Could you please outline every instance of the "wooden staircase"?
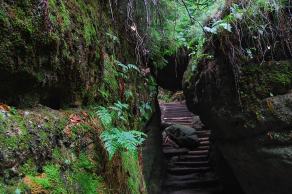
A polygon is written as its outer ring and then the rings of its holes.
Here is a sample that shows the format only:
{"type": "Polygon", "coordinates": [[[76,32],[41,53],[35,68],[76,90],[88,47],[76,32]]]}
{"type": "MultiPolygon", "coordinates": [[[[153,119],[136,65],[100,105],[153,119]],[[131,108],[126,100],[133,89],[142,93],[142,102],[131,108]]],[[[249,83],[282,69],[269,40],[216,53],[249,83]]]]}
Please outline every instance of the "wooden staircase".
{"type": "MultiPolygon", "coordinates": [[[[164,143],[163,146],[163,150],[165,157],[167,160],[167,173],[164,182],[162,190],[164,194],[222,194],[222,189],[216,176],[209,164],[208,158],[209,154],[209,138],[211,131],[204,129],[197,132],[200,142],[200,146],[192,150],[177,147],[164,143]]],[[[166,103],[160,104],[161,111],[162,123],[166,123],[179,124],[192,127],[193,119],[194,115],[190,112],[188,110],[186,106],[183,102],[175,102],[171,103],[166,103]]]]}

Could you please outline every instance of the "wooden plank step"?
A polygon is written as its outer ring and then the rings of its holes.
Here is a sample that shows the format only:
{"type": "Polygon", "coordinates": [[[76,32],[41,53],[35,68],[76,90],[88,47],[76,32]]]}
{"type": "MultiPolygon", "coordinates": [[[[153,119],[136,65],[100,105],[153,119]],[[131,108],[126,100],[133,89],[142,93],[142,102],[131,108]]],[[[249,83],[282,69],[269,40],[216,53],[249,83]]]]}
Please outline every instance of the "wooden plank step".
{"type": "Polygon", "coordinates": [[[209,141],[209,137],[202,137],[204,138],[199,138],[200,141],[209,141]]]}
{"type": "Polygon", "coordinates": [[[187,154],[189,151],[189,149],[183,148],[163,148],[163,152],[164,154],[169,156],[170,155],[176,155],[187,154]]]}
{"type": "Polygon", "coordinates": [[[206,154],[207,155],[209,151],[207,150],[197,150],[195,151],[189,151],[188,154],[191,155],[202,155],[206,154]]]}
{"type": "Polygon", "coordinates": [[[168,187],[169,189],[173,188],[178,189],[190,188],[188,189],[197,188],[205,188],[216,187],[218,184],[218,180],[216,179],[212,179],[198,180],[192,179],[194,180],[170,180],[172,181],[166,180],[165,184],[164,182],[164,187],[168,187]]]}
{"type": "Polygon", "coordinates": [[[209,162],[207,161],[179,161],[172,164],[174,165],[188,167],[207,167],[209,166],[209,162]]]}
{"type": "Polygon", "coordinates": [[[210,142],[208,141],[200,141],[200,145],[202,145],[206,146],[210,144],[210,142]]]}
{"type": "Polygon", "coordinates": [[[191,189],[187,188],[179,189],[167,190],[167,187],[166,190],[161,194],[222,194],[222,189],[218,186],[219,187],[212,188],[196,189],[191,189]]]}
{"type": "Polygon", "coordinates": [[[178,175],[189,174],[193,173],[197,173],[202,172],[202,173],[210,171],[210,167],[196,167],[198,168],[190,167],[175,167],[167,169],[167,172],[171,174],[178,175]]]}
{"type": "Polygon", "coordinates": [[[179,158],[180,161],[208,161],[209,159],[208,155],[206,154],[202,155],[180,155],[179,158]]]}
{"type": "Polygon", "coordinates": [[[200,146],[196,148],[191,150],[192,151],[206,150],[209,150],[209,146],[203,145],[200,146]]]}
{"type": "Polygon", "coordinates": [[[176,117],[172,117],[168,116],[170,114],[166,114],[168,115],[166,116],[162,119],[167,119],[182,120],[190,120],[191,119],[192,121],[192,117],[190,116],[185,116],[187,117],[178,115],[176,117]]]}

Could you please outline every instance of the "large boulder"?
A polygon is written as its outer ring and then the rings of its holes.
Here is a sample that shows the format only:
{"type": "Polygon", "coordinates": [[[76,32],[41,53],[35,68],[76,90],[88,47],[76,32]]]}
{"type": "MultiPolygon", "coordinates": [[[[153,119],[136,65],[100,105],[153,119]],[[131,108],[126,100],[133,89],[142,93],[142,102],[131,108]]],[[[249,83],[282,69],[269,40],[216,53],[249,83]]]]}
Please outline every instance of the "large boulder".
{"type": "MultiPolygon", "coordinates": [[[[113,47],[115,47],[117,57],[123,63],[133,63],[137,60],[134,56],[134,47],[127,40],[115,41],[112,39],[118,39],[116,36],[127,34],[124,25],[124,17],[115,17],[123,20],[119,25],[112,25],[110,10],[108,3],[91,0],[86,1],[68,0],[52,0],[48,1],[40,0],[27,0],[19,1],[3,0],[0,5],[0,101],[9,104],[26,107],[35,105],[39,103],[55,108],[66,106],[76,106],[95,101],[98,96],[98,90],[103,82],[104,70],[107,66],[111,66],[111,61],[107,61],[105,58],[113,53],[113,47]]],[[[127,4],[125,1],[119,1],[119,8],[124,9],[127,4]]],[[[126,12],[115,11],[114,14],[120,14],[124,16],[126,12]]]]}
{"type": "Polygon", "coordinates": [[[197,147],[199,144],[199,139],[197,135],[196,134],[196,130],[193,128],[177,124],[175,124],[168,127],[164,130],[165,135],[167,136],[181,147],[184,147],[192,149],[193,148],[197,147]]]}
{"type": "MultiPolygon", "coordinates": [[[[246,194],[273,194],[277,193],[286,194],[291,193],[291,180],[292,175],[291,152],[292,140],[291,136],[292,128],[292,92],[292,52],[286,49],[292,47],[291,42],[286,43],[281,40],[291,39],[292,35],[284,26],[291,26],[291,22],[288,18],[286,9],[278,10],[279,20],[261,19],[270,21],[270,27],[277,34],[273,37],[266,31],[262,32],[254,31],[249,27],[247,18],[262,17],[273,13],[259,7],[249,16],[251,8],[242,1],[240,9],[248,11],[243,11],[239,19],[232,22],[231,29],[241,33],[230,33],[225,29],[218,30],[217,34],[210,36],[204,48],[204,56],[211,56],[200,60],[195,69],[191,68],[194,64],[190,64],[184,78],[184,90],[189,109],[198,114],[205,125],[212,130],[212,159],[218,171],[224,166],[228,166],[240,185],[246,194]],[[266,40],[278,42],[280,44],[267,45],[266,40]],[[268,49],[264,53],[259,50],[262,46],[268,49]],[[282,33],[286,38],[278,36],[282,33]],[[264,35],[265,40],[261,39],[264,35]]],[[[229,7],[220,19],[231,17],[234,12],[228,11],[229,7]]],[[[223,181],[231,178],[221,171],[220,175],[223,181]]]]}

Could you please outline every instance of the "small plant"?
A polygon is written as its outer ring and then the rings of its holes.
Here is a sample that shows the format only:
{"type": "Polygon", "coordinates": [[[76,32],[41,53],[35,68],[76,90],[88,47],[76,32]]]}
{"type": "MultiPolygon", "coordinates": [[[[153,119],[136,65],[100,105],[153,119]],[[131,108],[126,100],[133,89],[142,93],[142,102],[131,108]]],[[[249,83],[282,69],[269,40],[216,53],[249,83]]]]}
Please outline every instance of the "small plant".
{"type": "Polygon", "coordinates": [[[84,172],[76,172],[75,178],[79,185],[82,192],[80,193],[91,194],[97,194],[99,190],[102,190],[102,178],[97,176],[90,173],[84,172]]]}
{"type": "Polygon", "coordinates": [[[213,27],[204,27],[204,31],[209,32],[213,34],[217,34],[220,30],[225,30],[229,32],[232,32],[232,28],[231,23],[230,25],[227,21],[223,20],[219,20],[215,22],[212,26],[213,27]]]}
{"type": "Polygon", "coordinates": [[[143,132],[135,131],[136,130],[128,131],[124,131],[120,129],[116,128],[115,128],[108,130],[104,131],[101,135],[101,138],[109,155],[110,160],[111,159],[117,151],[125,151],[125,150],[130,152],[135,153],[137,149],[137,146],[141,145],[143,143],[144,139],[146,136],[143,132]]]}
{"type": "Polygon", "coordinates": [[[108,107],[112,110],[111,112],[111,116],[112,114],[113,118],[116,118],[126,122],[127,120],[126,115],[127,117],[127,111],[129,107],[129,105],[127,104],[122,103],[119,101],[117,102],[113,104],[115,105],[108,107]]]}
{"type": "Polygon", "coordinates": [[[108,128],[112,127],[113,123],[113,118],[116,118],[116,120],[120,120],[126,122],[127,122],[127,111],[130,105],[122,103],[119,101],[115,103],[114,104],[113,106],[109,106],[109,108],[108,108],[101,106],[97,107],[97,109],[96,113],[99,118],[104,126],[104,127],[108,128]]]}
{"type": "Polygon", "coordinates": [[[105,127],[113,125],[112,124],[112,116],[109,110],[109,109],[106,108],[102,106],[99,106],[97,109],[96,113],[99,118],[100,119],[102,123],[105,127]]]}
{"type": "Polygon", "coordinates": [[[36,183],[40,185],[45,189],[51,190],[52,192],[52,193],[56,194],[67,193],[65,189],[65,186],[61,179],[61,177],[60,166],[53,164],[49,164],[44,167],[44,176],[32,177],[30,178],[36,183]]]}
{"type": "Polygon", "coordinates": [[[142,121],[147,121],[149,118],[151,114],[152,110],[151,103],[149,102],[143,102],[139,107],[139,109],[142,121]]]}

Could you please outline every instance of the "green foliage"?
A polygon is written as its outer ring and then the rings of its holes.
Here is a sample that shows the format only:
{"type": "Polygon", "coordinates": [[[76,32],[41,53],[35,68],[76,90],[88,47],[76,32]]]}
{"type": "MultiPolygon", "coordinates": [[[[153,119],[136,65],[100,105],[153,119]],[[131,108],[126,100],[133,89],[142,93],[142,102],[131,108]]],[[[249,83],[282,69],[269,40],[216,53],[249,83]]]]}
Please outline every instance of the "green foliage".
{"type": "Polygon", "coordinates": [[[77,172],[75,176],[75,180],[77,181],[80,186],[81,192],[85,194],[98,194],[98,188],[102,187],[101,186],[102,179],[99,177],[90,173],[84,172],[77,172]]]}
{"type": "Polygon", "coordinates": [[[21,166],[19,170],[23,175],[28,175],[35,176],[37,174],[36,167],[36,166],[32,159],[30,159],[26,161],[27,162],[22,165],[21,166]]]}
{"type": "MultiPolygon", "coordinates": [[[[129,105],[118,101],[111,106],[107,108],[99,105],[96,109],[96,114],[101,121],[105,129],[100,136],[100,137],[104,144],[105,148],[108,152],[110,160],[116,152],[122,152],[124,151],[135,152],[137,148],[143,141],[146,135],[141,132],[133,130],[129,131],[126,131],[125,126],[129,126],[129,122],[128,111],[129,105]]],[[[142,114],[147,113],[146,111],[151,109],[150,104],[143,104],[145,105],[140,107],[140,110],[143,111],[142,114]]]]}
{"type": "Polygon", "coordinates": [[[90,20],[89,20],[85,22],[84,27],[84,36],[86,44],[88,45],[93,41],[95,36],[96,36],[96,31],[93,25],[90,20]]]}
{"type": "Polygon", "coordinates": [[[111,57],[106,57],[105,60],[104,68],[103,80],[102,84],[98,90],[100,95],[104,101],[104,103],[112,103],[118,94],[119,90],[119,82],[118,77],[119,79],[119,73],[117,68],[116,61],[114,56],[109,56],[111,57]]]}
{"type": "Polygon", "coordinates": [[[247,65],[242,68],[242,78],[240,81],[241,94],[242,100],[246,105],[248,107],[252,107],[252,106],[257,108],[260,104],[262,99],[275,95],[283,94],[287,92],[292,86],[292,63],[289,61],[279,61],[279,62],[259,64],[253,64],[247,65]]]}
{"type": "Polygon", "coordinates": [[[109,158],[111,159],[117,151],[121,151],[121,152],[125,151],[125,150],[130,152],[135,153],[137,149],[137,146],[141,145],[144,140],[145,134],[141,132],[133,130],[131,131],[124,131],[120,129],[116,128],[111,128],[113,129],[106,130],[101,134],[101,138],[104,143],[105,147],[109,154],[109,158]]]}
{"type": "Polygon", "coordinates": [[[62,15],[64,29],[68,29],[69,28],[71,24],[71,20],[69,11],[66,7],[64,2],[61,0],[60,11],[61,17],[62,15]]]}
{"type": "Polygon", "coordinates": [[[17,112],[15,108],[11,108],[10,112],[4,112],[0,111],[0,148],[5,149],[3,148],[12,150],[18,148],[26,148],[28,147],[27,143],[30,138],[30,136],[27,132],[27,130],[23,117],[17,112]]]}
{"type": "MultiPolygon", "coordinates": [[[[163,68],[167,63],[163,57],[168,56],[175,55],[178,49],[182,47],[186,48],[192,52],[198,52],[198,45],[205,35],[203,26],[206,21],[220,9],[224,6],[224,0],[206,0],[202,1],[200,0],[195,2],[190,0],[185,0],[183,4],[181,1],[172,1],[164,0],[160,2],[160,15],[158,16],[159,20],[153,22],[149,32],[151,39],[149,45],[150,51],[150,58],[154,61],[154,65],[159,68],[163,68]]],[[[228,22],[222,21],[217,23],[211,28],[205,28],[205,31],[215,32],[219,29],[231,30],[231,26],[228,22]]]]}
{"type": "Polygon", "coordinates": [[[113,118],[117,118],[117,120],[121,120],[125,122],[126,123],[128,121],[127,116],[127,111],[129,107],[129,105],[127,104],[122,103],[119,101],[118,101],[114,103],[114,105],[109,107],[111,110],[111,114],[113,118]]]}
{"type": "Polygon", "coordinates": [[[94,170],[95,166],[93,163],[88,157],[85,153],[81,153],[78,159],[78,160],[75,165],[77,166],[74,166],[81,169],[90,170],[94,170]]]}
{"type": "Polygon", "coordinates": [[[128,186],[130,190],[130,193],[140,193],[141,184],[143,180],[142,179],[143,175],[142,174],[141,169],[139,165],[139,161],[138,154],[129,152],[123,152],[121,155],[122,161],[122,165],[125,171],[128,172],[129,176],[128,181],[128,186]]]}
{"type": "Polygon", "coordinates": [[[139,110],[141,117],[141,121],[145,122],[148,121],[152,113],[152,109],[151,104],[150,102],[141,102],[141,105],[139,106],[139,110]]]}
{"type": "Polygon", "coordinates": [[[204,27],[204,30],[207,32],[214,33],[212,34],[217,34],[219,30],[222,30],[223,29],[229,32],[232,32],[232,29],[231,24],[228,23],[223,20],[219,20],[215,22],[212,25],[212,27],[204,27]]]}
{"type": "Polygon", "coordinates": [[[44,165],[44,169],[45,177],[31,177],[33,181],[40,185],[44,188],[52,191],[53,194],[63,194],[68,192],[65,190],[65,186],[63,182],[62,181],[60,171],[60,166],[59,166],[55,164],[49,164],[45,166],[44,165]]]}
{"type": "Polygon", "coordinates": [[[104,126],[107,127],[111,126],[112,124],[112,115],[110,111],[106,107],[100,106],[98,108],[97,106],[97,110],[96,113],[99,118],[104,126]]]}
{"type": "Polygon", "coordinates": [[[127,65],[120,63],[122,62],[117,61],[118,67],[119,65],[122,69],[124,74],[128,73],[133,70],[139,73],[140,73],[140,69],[134,64],[127,64],[127,65]]]}
{"type": "Polygon", "coordinates": [[[127,111],[130,105],[122,103],[119,101],[118,101],[113,104],[115,105],[110,106],[107,108],[102,106],[98,106],[96,109],[96,113],[99,118],[104,126],[104,127],[109,128],[113,126],[113,122],[115,121],[119,121],[126,124],[128,120],[127,115],[128,114],[127,111]]]}
{"type": "Polygon", "coordinates": [[[5,194],[5,188],[4,183],[3,185],[0,181],[0,192],[1,194],[5,194]]]}

